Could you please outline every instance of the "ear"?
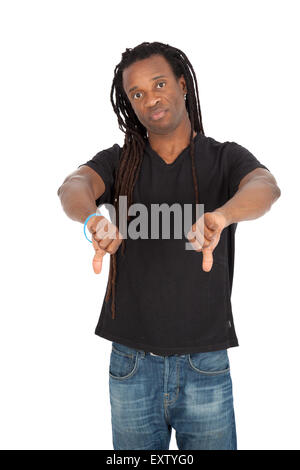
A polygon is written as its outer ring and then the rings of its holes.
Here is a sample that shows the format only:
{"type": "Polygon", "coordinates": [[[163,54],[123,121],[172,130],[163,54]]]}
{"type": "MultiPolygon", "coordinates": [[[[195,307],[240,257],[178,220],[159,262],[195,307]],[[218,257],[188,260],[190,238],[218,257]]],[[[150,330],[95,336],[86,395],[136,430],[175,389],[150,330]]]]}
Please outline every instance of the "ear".
{"type": "Polygon", "coordinates": [[[187,91],[186,82],[183,73],[179,79],[179,85],[182,89],[183,93],[187,93],[187,91]]]}

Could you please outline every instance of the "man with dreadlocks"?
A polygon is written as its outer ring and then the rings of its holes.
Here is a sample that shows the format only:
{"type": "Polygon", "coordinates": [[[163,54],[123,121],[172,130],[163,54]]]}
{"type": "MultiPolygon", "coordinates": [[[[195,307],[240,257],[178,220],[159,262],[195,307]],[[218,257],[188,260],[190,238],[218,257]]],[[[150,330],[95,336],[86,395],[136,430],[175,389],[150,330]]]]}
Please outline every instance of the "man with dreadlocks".
{"type": "Polygon", "coordinates": [[[111,102],[118,119],[119,128],[125,135],[123,148],[116,144],[99,152],[65,179],[58,191],[64,210],[70,218],[85,224],[90,232],[95,253],[93,263],[94,273],[100,273],[104,254],[110,253],[110,269],[106,292],[95,334],[112,341],[109,371],[109,385],[114,449],[168,449],[173,427],[179,449],[236,450],[237,444],[231,377],[227,349],[238,345],[231,308],[231,298],[234,264],[234,238],[238,222],[258,218],[268,211],[281,194],[276,181],[267,167],[258,161],[250,151],[235,142],[219,142],[204,134],[202,123],[196,76],[187,56],[181,51],[167,44],[145,42],[132,49],[126,49],[115,71],[111,92],[111,102]],[[120,228],[119,202],[121,197],[127,196],[126,223],[132,222],[130,209],[133,204],[142,204],[148,209],[155,205],[193,205],[192,223],[186,237],[150,238],[124,236],[120,228]],[[116,211],[113,223],[98,213],[98,207],[104,204],[116,211]],[[199,217],[198,205],[204,204],[203,214],[199,217]],[[185,249],[188,241],[193,249],[185,249]],[[113,237],[111,228],[116,229],[113,237]]]}

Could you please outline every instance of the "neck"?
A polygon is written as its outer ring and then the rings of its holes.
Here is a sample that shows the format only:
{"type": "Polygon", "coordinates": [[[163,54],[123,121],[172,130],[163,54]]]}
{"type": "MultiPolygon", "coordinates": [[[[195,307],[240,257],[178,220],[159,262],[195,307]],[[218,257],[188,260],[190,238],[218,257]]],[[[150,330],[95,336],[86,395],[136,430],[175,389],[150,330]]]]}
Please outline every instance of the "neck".
{"type": "MultiPolygon", "coordinates": [[[[189,119],[188,124],[184,123],[178,127],[174,130],[165,134],[156,134],[148,130],[148,140],[151,147],[154,151],[168,159],[172,159],[175,155],[175,158],[182,150],[188,146],[190,142],[191,126],[189,119]]],[[[193,138],[198,134],[193,130],[193,138]]]]}

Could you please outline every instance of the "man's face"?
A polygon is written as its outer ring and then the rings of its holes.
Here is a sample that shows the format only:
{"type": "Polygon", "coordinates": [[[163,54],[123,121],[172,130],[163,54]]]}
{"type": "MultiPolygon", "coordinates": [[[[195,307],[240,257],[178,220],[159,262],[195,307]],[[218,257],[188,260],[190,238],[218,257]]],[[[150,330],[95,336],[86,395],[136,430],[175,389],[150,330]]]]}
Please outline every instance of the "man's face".
{"type": "Polygon", "coordinates": [[[163,56],[157,54],[145,59],[141,60],[127,67],[123,72],[123,86],[127,96],[136,115],[140,122],[150,131],[160,134],[165,134],[175,129],[179,124],[187,111],[185,106],[184,95],[187,91],[185,81],[183,75],[177,80],[169,64],[163,56]],[[152,114],[157,109],[162,109],[166,111],[163,116],[155,120],[152,114]]]}

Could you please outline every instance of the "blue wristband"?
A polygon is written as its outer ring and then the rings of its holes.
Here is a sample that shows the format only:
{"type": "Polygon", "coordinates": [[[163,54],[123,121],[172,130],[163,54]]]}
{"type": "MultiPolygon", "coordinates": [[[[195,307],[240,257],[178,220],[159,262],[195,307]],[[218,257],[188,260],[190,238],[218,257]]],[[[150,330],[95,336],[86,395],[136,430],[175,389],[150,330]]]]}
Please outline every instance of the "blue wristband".
{"type": "Polygon", "coordinates": [[[87,217],[86,221],[84,223],[84,234],[88,241],[92,243],[92,240],[88,239],[87,235],[86,234],[86,226],[87,222],[91,217],[96,215],[97,216],[102,216],[102,214],[96,213],[94,213],[87,217]]]}

